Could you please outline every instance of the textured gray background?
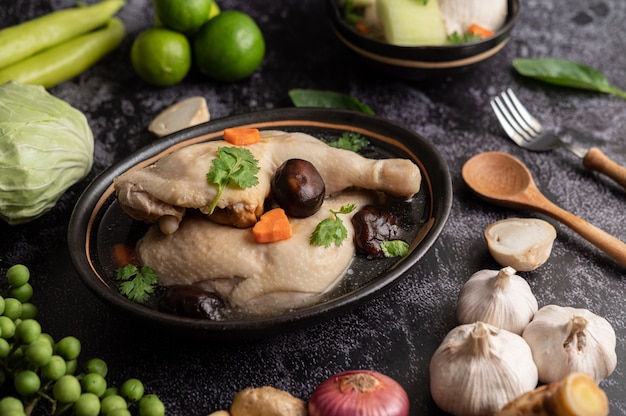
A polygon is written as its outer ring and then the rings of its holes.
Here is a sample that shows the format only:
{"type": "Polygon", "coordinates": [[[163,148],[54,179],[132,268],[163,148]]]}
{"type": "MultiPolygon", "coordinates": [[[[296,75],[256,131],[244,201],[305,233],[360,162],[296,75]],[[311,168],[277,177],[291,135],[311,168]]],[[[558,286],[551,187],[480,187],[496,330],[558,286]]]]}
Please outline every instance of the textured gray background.
{"type": "MultiPolygon", "coordinates": [[[[525,153],[506,140],[490,110],[487,100],[506,87],[512,87],[550,129],[572,128],[589,133],[585,141],[601,148],[622,164],[626,164],[626,101],[617,97],[548,86],[518,77],[510,65],[515,57],[557,57],[575,60],[599,68],[615,86],[626,89],[625,21],[626,2],[619,0],[574,2],[562,0],[521,0],[521,15],[512,38],[500,54],[470,73],[420,83],[397,80],[370,73],[333,38],[321,0],[219,1],[222,9],[239,9],[254,16],[267,38],[267,57],[260,70],[249,79],[235,84],[219,84],[193,73],[180,85],[163,89],[147,86],[134,75],[129,60],[130,44],[138,32],[152,25],[153,15],[149,0],[129,0],[118,16],[127,24],[128,36],[121,47],[101,63],[78,78],[50,90],[85,113],[96,136],[95,166],[87,179],[71,188],[47,216],[19,228],[0,223],[0,265],[26,263],[31,269],[43,329],[58,337],[76,334],[83,342],[83,358],[98,356],[110,362],[110,379],[114,382],[137,376],[166,402],[170,415],[203,415],[228,406],[236,391],[248,386],[272,385],[307,400],[315,385],[333,373],[351,368],[372,368],[395,378],[410,392],[412,415],[440,414],[429,395],[428,361],[444,335],[456,325],[454,311],[457,293],[463,282],[478,269],[498,267],[488,255],[481,233],[489,223],[508,217],[533,215],[488,206],[469,193],[459,174],[463,163],[477,152],[498,150],[514,154],[528,164],[540,188],[551,200],[625,241],[624,212],[626,192],[609,181],[581,169],[579,161],[563,151],[540,154],[525,153]],[[399,122],[430,140],[444,156],[452,175],[455,199],[449,221],[441,237],[425,258],[395,288],[351,312],[321,325],[258,341],[229,343],[172,339],[144,330],[112,313],[82,285],[72,268],[65,245],[67,225],[73,206],[82,190],[101,170],[154,140],[145,127],[160,110],[188,95],[206,96],[213,119],[257,110],[292,106],[286,92],[292,88],[317,88],[347,93],[370,105],[377,115],[399,122]]],[[[535,272],[525,274],[541,306],[549,303],[587,308],[609,319],[618,334],[618,367],[602,384],[611,399],[611,414],[626,414],[626,346],[626,322],[623,303],[626,286],[624,270],[564,226],[555,223],[558,233],[550,261],[535,272]]],[[[1,0],[0,28],[55,9],[72,6],[72,1],[1,0]]]]}

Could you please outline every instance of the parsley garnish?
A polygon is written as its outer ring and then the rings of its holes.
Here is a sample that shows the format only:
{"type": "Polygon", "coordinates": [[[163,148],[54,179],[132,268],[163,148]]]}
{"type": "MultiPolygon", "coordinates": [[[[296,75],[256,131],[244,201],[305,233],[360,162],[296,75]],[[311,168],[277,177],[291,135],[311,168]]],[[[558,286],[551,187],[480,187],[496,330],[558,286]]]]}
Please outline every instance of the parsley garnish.
{"type": "Polygon", "coordinates": [[[350,150],[354,152],[358,152],[364,148],[369,144],[368,140],[359,134],[351,132],[344,132],[338,140],[327,143],[332,147],[339,148],[347,150],[350,150]]]}
{"type": "Polygon", "coordinates": [[[206,176],[208,181],[218,186],[218,192],[210,208],[209,214],[212,214],[224,190],[228,186],[237,186],[242,189],[254,186],[258,184],[258,179],[256,176],[260,169],[257,161],[252,153],[248,149],[241,147],[232,146],[218,148],[218,156],[213,159],[211,168],[206,176]]]}
{"type": "Polygon", "coordinates": [[[154,287],[157,282],[157,276],[153,269],[147,266],[144,266],[139,269],[133,264],[127,264],[127,265],[116,270],[116,279],[125,281],[119,287],[119,292],[132,301],[139,303],[144,303],[148,298],[150,294],[154,292],[154,287]]]}
{"type": "Polygon", "coordinates": [[[338,214],[347,214],[353,211],[357,207],[353,204],[346,204],[341,207],[339,211],[330,210],[332,217],[323,220],[317,225],[310,238],[310,244],[316,246],[323,246],[327,249],[333,243],[338,247],[342,245],[343,240],[347,238],[347,230],[344,225],[342,220],[338,216],[338,214]]]}
{"type": "Polygon", "coordinates": [[[402,257],[408,254],[408,250],[409,246],[405,241],[399,240],[392,240],[390,241],[384,241],[380,243],[381,249],[385,257],[402,257]]]}
{"type": "Polygon", "coordinates": [[[482,39],[482,37],[478,34],[469,33],[463,34],[459,34],[459,33],[455,31],[447,37],[447,42],[450,44],[460,44],[482,39]]]}

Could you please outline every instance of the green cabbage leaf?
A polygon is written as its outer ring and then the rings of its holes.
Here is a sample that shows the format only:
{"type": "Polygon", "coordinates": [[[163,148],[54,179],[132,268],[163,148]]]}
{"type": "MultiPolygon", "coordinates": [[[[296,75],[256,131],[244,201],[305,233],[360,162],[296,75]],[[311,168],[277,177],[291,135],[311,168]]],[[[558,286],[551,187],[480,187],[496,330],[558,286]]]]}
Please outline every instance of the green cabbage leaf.
{"type": "Polygon", "coordinates": [[[52,95],[42,87],[10,81],[0,86],[0,218],[12,225],[25,223],[41,216],[53,208],[60,197],[70,187],[88,174],[93,164],[94,138],[84,114],[64,101],[52,95]]]}

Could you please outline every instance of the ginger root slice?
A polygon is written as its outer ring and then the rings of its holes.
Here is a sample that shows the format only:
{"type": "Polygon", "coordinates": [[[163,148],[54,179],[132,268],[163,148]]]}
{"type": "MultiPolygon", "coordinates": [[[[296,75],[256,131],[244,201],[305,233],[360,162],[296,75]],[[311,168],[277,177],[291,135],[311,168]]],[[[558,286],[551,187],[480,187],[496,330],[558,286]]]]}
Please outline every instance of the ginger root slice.
{"type": "Polygon", "coordinates": [[[534,390],[528,392],[510,402],[499,411],[495,416],[605,416],[609,414],[609,403],[606,394],[590,376],[584,373],[572,372],[560,381],[538,387],[534,390]]]}

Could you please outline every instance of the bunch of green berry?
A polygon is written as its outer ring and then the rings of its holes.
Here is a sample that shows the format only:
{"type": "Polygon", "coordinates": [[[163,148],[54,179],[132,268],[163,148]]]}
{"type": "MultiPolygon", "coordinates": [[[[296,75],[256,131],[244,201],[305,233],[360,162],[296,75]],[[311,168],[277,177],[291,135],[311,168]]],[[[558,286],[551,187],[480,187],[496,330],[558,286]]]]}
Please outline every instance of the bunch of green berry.
{"type": "Polygon", "coordinates": [[[155,394],[145,394],[142,381],[133,378],[125,381],[119,388],[108,386],[106,378],[108,370],[106,362],[98,358],[91,359],[82,364],[80,372],[78,361],[81,349],[81,342],[71,335],[56,341],[48,334],[43,332],[36,318],[38,310],[30,301],[34,288],[29,284],[30,272],[25,265],[14,265],[7,270],[6,275],[8,286],[0,301],[0,416],[12,416],[29,415],[39,408],[48,410],[48,414],[55,415],[65,414],[79,416],[120,416],[136,414],[142,416],[163,416],[165,412],[164,405],[155,394]]]}

